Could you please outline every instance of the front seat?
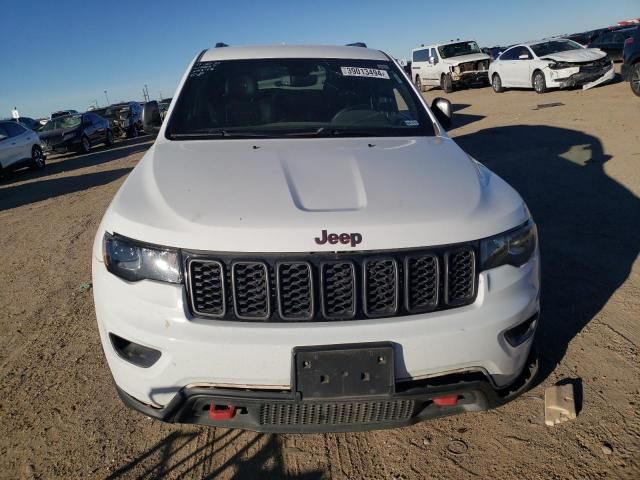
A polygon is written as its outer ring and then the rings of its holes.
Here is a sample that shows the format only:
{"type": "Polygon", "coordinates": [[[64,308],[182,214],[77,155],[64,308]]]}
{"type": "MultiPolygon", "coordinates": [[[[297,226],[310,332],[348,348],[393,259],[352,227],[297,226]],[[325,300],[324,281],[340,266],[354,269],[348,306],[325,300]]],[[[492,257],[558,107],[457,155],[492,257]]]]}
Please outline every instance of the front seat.
{"type": "Polygon", "coordinates": [[[226,123],[231,126],[245,126],[254,125],[260,123],[260,115],[257,96],[257,83],[254,78],[249,75],[239,75],[239,76],[228,78],[225,83],[226,111],[226,123]]]}

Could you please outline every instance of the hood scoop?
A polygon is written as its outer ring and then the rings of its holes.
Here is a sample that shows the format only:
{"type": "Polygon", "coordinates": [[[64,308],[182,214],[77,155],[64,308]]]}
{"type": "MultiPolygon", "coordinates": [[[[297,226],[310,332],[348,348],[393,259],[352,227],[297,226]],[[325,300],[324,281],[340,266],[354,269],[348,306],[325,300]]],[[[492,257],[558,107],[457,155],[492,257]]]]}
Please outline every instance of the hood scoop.
{"type": "Polygon", "coordinates": [[[292,152],[283,153],[281,159],[281,165],[292,200],[295,205],[299,210],[311,212],[351,211],[363,209],[367,206],[367,197],[357,159],[345,152],[343,155],[335,154],[329,156],[319,151],[305,153],[304,158],[291,158],[292,152]]]}

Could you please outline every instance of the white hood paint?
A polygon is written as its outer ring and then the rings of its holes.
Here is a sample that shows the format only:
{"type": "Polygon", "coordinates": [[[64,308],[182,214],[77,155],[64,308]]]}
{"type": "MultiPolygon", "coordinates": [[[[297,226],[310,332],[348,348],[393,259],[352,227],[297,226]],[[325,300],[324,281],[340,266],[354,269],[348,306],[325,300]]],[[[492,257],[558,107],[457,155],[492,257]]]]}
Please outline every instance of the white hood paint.
{"type": "Polygon", "coordinates": [[[447,64],[454,65],[458,65],[462,63],[478,61],[486,60],[490,60],[489,56],[483,53],[472,54],[466,55],[447,58],[443,59],[442,61],[447,64]]]}
{"type": "Polygon", "coordinates": [[[583,49],[579,49],[560,52],[543,56],[541,59],[545,60],[547,59],[566,62],[588,62],[598,60],[606,56],[606,53],[599,49],[591,48],[587,48],[583,49]]]}
{"type": "Polygon", "coordinates": [[[525,221],[528,214],[520,196],[501,179],[470,159],[451,139],[440,137],[412,138],[327,138],[323,139],[171,141],[159,138],[124,183],[103,219],[102,229],[147,242],[188,249],[247,252],[295,252],[351,250],[351,245],[317,245],[314,240],[324,228],[331,232],[360,232],[364,238],[357,250],[390,249],[448,244],[484,238],[512,228],[525,221]]]}

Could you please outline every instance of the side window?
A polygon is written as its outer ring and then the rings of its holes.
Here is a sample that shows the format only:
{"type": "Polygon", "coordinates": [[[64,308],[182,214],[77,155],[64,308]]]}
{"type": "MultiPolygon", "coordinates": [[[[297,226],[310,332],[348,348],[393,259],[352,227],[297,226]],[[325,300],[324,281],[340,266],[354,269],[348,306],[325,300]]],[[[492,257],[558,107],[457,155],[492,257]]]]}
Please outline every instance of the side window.
{"type": "Polygon", "coordinates": [[[431,48],[430,53],[430,58],[431,56],[434,60],[434,64],[436,64],[439,62],[438,58],[437,51],[435,48],[431,48]]]}
{"type": "Polygon", "coordinates": [[[614,35],[613,42],[616,43],[624,43],[625,41],[625,35],[622,33],[615,33],[614,35]]]}
{"type": "Polygon", "coordinates": [[[533,58],[531,53],[527,47],[523,46],[518,53],[518,58],[523,55],[526,55],[528,60],[533,58]]]}
{"type": "Polygon", "coordinates": [[[5,128],[5,124],[0,124],[0,142],[8,138],[9,136],[9,135],[5,128]]]}
{"type": "Polygon", "coordinates": [[[12,123],[8,123],[4,124],[4,125],[9,137],[15,137],[20,135],[26,132],[26,130],[24,127],[17,123],[11,122],[12,123]]]}
{"type": "Polygon", "coordinates": [[[422,49],[418,50],[413,51],[413,62],[424,62],[428,61],[428,55],[429,49],[422,49]]]}
{"type": "Polygon", "coordinates": [[[613,39],[613,34],[611,33],[606,33],[599,36],[594,43],[597,44],[601,44],[612,43],[613,39]]]}
{"type": "Polygon", "coordinates": [[[500,56],[500,60],[513,60],[517,58],[517,55],[518,47],[514,47],[506,51],[500,56]]]}

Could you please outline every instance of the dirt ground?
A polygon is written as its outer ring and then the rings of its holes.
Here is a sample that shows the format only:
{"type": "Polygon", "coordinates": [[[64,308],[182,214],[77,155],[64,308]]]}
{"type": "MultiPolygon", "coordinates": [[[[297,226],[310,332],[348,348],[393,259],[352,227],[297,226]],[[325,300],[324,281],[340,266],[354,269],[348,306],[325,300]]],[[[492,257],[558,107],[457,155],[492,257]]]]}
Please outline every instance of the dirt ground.
{"type": "MultiPolygon", "coordinates": [[[[633,96],[627,84],[618,83],[587,91],[574,90],[538,95],[530,91],[511,91],[497,96],[488,87],[449,94],[457,116],[450,133],[467,152],[493,169],[522,193],[540,227],[543,259],[543,309],[538,341],[544,360],[538,384],[521,398],[497,410],[436,420],[403,429],[347,434],[275,435],[159,423],[124,407],[118,399],[100,346],[90,287],[90,247],[99,222],[113,195],[152,141],[147,137],[119,143],[113,148],[81,156],[51,158],[44,172],[16,172],[0,182],[0,478],[100,478],[351,479],[494,478],[499,479],[640,478],[640,199],[640,99],[633,96]],[[544,426],[543,389],[560,381],[573,381],[581,395],[581,410],[576,420],[552,427],[544,426]]],[[[424,93],[428,100],[443,94],[439,89],[424,93]]]]}

